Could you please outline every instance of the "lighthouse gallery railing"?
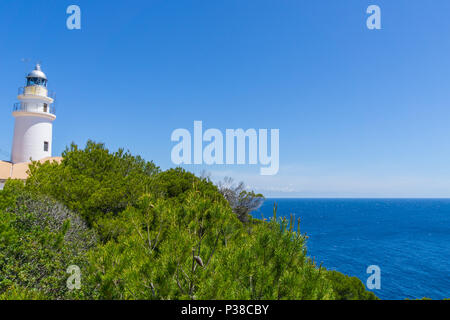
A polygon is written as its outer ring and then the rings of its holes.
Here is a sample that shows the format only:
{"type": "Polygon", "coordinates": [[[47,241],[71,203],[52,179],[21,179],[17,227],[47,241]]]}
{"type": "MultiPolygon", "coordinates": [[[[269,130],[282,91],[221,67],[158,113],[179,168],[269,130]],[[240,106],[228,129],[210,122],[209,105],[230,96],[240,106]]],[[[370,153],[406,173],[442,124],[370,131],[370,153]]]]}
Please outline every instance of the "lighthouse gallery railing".
{"type": "Polygon", "coordinates": [[[13,105],[13,111],[16,112],[21,111],[25,112],[44,113],[48,113],[56,115],[56,108],[53,104],[48,106],[47,105],[47,110],[44,106],[40,105],[31,104],[23,103],[18,102],[13,105]]]}
{"type": "Polygon", "coordinates": [[[19,87],[18,91],[18,95],[34,95],[48,97],[54,99],[56,99],[56,95],[54,91],[51,91],[46,88],[47,87],[36,85],[32,86],[24,87],[19,87]]]}

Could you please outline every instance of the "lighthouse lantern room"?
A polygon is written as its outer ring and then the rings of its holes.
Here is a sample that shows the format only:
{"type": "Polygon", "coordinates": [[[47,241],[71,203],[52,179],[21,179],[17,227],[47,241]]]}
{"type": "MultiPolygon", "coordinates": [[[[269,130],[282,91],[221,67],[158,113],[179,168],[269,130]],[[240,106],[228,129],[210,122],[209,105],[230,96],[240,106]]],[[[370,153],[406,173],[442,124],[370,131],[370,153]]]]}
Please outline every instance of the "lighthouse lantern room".
{"type": "Polygon", "coordinates": [[[15,121],[13,143],[11,157],[12,163],[26,162],[32,160],[40,160],[47,157],[51,157],[52,143],[52,123],[56,118],[54,105],[54,94],[49,92],[47,88],[47,78],[38,63],[34,70],[29,73],[26,78],[26,87],[19,88],[18,103],[14,104],[12,116],[13,114],[15,121]]]}

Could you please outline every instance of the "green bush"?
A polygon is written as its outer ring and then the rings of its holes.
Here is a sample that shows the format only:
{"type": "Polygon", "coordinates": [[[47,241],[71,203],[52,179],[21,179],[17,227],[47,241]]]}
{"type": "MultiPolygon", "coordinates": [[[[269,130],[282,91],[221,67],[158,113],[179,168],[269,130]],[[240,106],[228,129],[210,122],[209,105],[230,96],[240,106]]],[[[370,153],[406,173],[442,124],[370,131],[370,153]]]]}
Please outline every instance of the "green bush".
{"type": "Polygon", "coordinates": [[[64,153],[62,163],[32,163],[27,183],[9,180],[0,194],[0,299],[211,299],[372,299],[376,297],[365,289],[360,281],[315,265],[307,255],[304,236],[294,231],[294,220],[276,219],[276,207],[272,219],[266,222],[248,219],[249,212],[260,204],[262,196],[246,191],[241,187],[219,188],[208,179],[200,178],[180,168],[161,171],[151,162],[147,162],[122,150],[112,153],[103,145],[89,141],[83,150],[73,144],[64,153]],[[66,286],[68,266],[74,264],[81,268],[81,289],[70,291],[66,286]]]}
{"type": "Polygon", "coordinates": [[[326,276],[330,280],[335,296],[335,300],[376,300],[378,299],[375,294],[365,289],[364,285],[361,280],[356,277],[352,277],[348,276],[336,271],[327,271],[326,276]]]}
{"type": "Polygon", "coordinates": [[[15,198],[15,203],[6,210],[0,210],[0,297],[7,298],[12,295],[18,297],[59,299],[71,296],[66,284],[67,276],[66,269],[71,265],[77,265],[81,268],[86,266],[87,259],[85,255],[89,249],[96,245],[96,238],[95,234],[78,215],[70,211],[62,205],[42,195],[32,195],[25,191],[21,191],[17,194],[17,188],[9,188],[9,181],[0,195],[1,199],[15,198]]]}
{"type": "Polygon", "coordinates": [[[46,162],[42,164],[37,161],[30,166],[30,175],[26,182],[27,189],[34,192],[46,194],[63,203],[69,208],[78,212],[91,224],[95,224],[98,219],[106,215],[113,215],[117,214],[136,202],[140,195],[148,189],[153,176],[160,171],[152,162],[147,162],[139,157],[135,157],[121,150],[111,154],[103,145],[89,141],[85,149],[81,150],[74,144],[64,151],[62,164],[46,162]]]}

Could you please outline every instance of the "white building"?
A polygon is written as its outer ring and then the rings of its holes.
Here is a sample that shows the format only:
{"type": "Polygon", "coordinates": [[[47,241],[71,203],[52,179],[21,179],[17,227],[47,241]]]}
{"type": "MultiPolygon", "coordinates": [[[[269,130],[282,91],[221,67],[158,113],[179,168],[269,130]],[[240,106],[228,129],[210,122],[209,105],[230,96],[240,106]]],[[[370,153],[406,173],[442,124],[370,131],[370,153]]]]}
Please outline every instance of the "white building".
{"type": "Polygon", "coordinates": [[[0,161],[0,190],[7,178],[26,179],[28,165],[30,161],[56,160],[60,162],[61,158],[51,158],[52,142],[52,123],[56,118],[54,105],[54,94],[50,93],[47,88],[47,78],[38,63],[34,70],[29,73],[26,78],[26,86],[19,88],[18,98],[19,102],[14,104],[12,115],[14,116],[15,122],[12,151],[11,154],[11,161],[0,161]]]}
{"type": "Polygon", "coordinates": [[[25,88],[20,88],[18,98],[19,102],[14,105],[13,114],[15,118],[15,124],[11,162],[17,163],[40,159],[51,156],[52,140],[52,122],[56,119],[55,112],[53,105],[54,102],[53,95],[48,93],[47,84],[47,77],[41,70],[39,63],[34,70],[28,74],[25,88]]]}

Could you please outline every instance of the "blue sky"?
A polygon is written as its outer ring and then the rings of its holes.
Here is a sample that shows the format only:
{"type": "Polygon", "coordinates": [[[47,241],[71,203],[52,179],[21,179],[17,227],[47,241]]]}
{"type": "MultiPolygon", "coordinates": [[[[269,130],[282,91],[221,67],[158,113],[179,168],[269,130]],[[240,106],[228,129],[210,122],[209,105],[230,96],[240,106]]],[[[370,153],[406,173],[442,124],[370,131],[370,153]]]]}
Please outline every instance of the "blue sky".
{"type": "Polygon", "coordinates": [[[193,172],[209,171],[214,179],[231,176],[268,196],[305,197],[450,197],[450,67],[450,4],[448,0],[420,1],[416,0],[276,1],[255,0],[123,1],[1,0],[0,5],[0,158],[7,159],[11,148],[13,128],[12,105],[16,100],[17,88],[24,85],[24,77],[38,59],[49,78],[49,87],[57,92],[57,118],[54,124],[53,153],[58,156],[71,141],[83,146],[88,138],[105,143],[112,150],[122,147],[153,161],[164,169],[174,166],[170,156],[174,143],[169,140],[173,129],[184,128],[193,131],[193,120],[201,120],[205,129],[280,128],[280,170],[276,176],[259,176],[259,166],[185,166],[193,172]],[[66,27],[66,8],[73,3],[79,5],[82,12],[82,29],[70,31],[66,27]],[[366,25],[366,8],[372,4],[381,6],[382,30],[367,30],[366,25]]]}

